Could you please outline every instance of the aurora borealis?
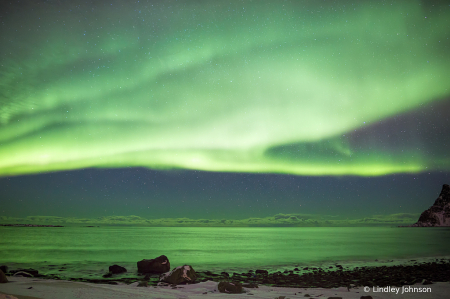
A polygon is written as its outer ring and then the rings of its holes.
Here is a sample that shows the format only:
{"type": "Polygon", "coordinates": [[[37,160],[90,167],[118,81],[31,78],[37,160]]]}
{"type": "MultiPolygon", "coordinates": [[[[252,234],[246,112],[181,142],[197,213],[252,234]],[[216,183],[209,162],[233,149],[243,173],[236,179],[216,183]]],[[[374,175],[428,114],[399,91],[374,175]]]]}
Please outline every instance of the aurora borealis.
{"type": "Polygon", "coordinates": [[[376,177],[380,176],[442,174],[447,179],[450,168],[449,144],[450,48],[450,6],[438,1],[338,1],[334,2],[302,1],[42,1],[27,1],[1,5],[0,60],[0,177],[26,175],[44,176],[44,173],[92,168],[123,168],[144,167],[152,170],[201,171],[235,174],[270,174],[323,177],[376,177]]]}

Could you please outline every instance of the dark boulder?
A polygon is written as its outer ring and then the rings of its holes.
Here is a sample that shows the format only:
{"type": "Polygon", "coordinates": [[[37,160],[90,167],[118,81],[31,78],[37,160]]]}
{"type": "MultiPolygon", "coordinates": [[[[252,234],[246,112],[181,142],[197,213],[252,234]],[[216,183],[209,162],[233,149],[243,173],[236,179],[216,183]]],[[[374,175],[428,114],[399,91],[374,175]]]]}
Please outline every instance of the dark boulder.
{"type": "Polygon", "coordinates": [[[141,273],[164,273],[170,271],[170,263],[168,259],[165,255],[162,255],[154,259],[145,259],[138,262],[137,261],[138,272],[141,273]]]}
{"type": "Polygon", "coordinates": [[[8,273],[8,266],[4,265],[2,265],[1,267],[0,265],[0,270],[3,271],[4,274],[8,273]]]}
{"type": "Polygon", "coordinates": [[[8,281],[6,276],[2,270],[0,270],[0,283],[7,283],[8,281]]]}
{"type": "Polygon", "coordinates": [[[223,281],[218,284],[218,288],[219,292],[224,293],[243,293],[243,289],[241,284],[237,282],[225,282],[223,281]]]}
{"type": "Polygon", "coordinates": [[[123,267],[118,265],[114,265],[109,267],[109,272],[113,274],[118,274],[127,272],[126,268],[123,267]]]}
{"type": "Polygon", "coordinates": [[[195,281],[197,277],[196,273],[192,267],[188,265],[183,265],[185,266],[180,266],[175,268],[171,271],[163,274],[160,277],[160,281],[165,282],[172,284],[180,284],[191,283],[195,282],[195,281]]]}

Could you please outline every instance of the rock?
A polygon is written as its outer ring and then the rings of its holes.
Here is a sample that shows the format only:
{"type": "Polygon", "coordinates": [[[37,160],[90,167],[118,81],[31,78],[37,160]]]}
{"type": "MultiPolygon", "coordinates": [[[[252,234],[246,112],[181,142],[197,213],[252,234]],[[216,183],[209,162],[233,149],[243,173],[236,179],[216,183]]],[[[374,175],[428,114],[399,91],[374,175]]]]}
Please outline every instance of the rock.
{"type": "Polygon", "coordinates": [[[0,283],[6,283],[8,282],[7,278],[5,274],[1,269],[0,272],[0,283]]]}
{"type": "Polygon", "coordinates": [[[165,255],[162,255],[154,259],[145,259],[138,262],[137,261],[138,272],[141,273],[164,273],[170,271],[170,263],[168,259],[165,255]]]}
{"type": "Polygon", "coordinates": [[[19,299],[16,297],[11,295],[1,294],[0,295],[0,299],[19,299]]]}
{"type": "Polygon", "coordinates": [[[268,271],[266,270],[256,270],[255,273],[257,274],[268,275],[268,271]]]}
{"type": "Polygon", "coordinates": [[[108,273],[103,275],[102,277],[104,278],[108,278],[112,277],[113,274],[110,272],[108,273]]]}
{"type": "Polygon", "coordinates": [[[8,273],[8,266],[4,265],[2,265],[1,267],[0,265],[0,270],[3,271],[4,274],[8,273]]]}
{"type": "Polygon", "coordinates": [[[19,272],[14,273],[13,277],[14,276],[29,277],[34,277],[33,275],[27,272],[21,271],[17,271],[19,272]]]}
{"type": "Polygon", "coordinates": [[[113,274],[118,274],[127,272],[126,268],[123,267],[118,265],[114,265],[109,267],[109,272],[113,274]]]}
{"type": "Polygon", "coordinates": [[[428,285],[433,283],[429,280],[425,279],[422,280],[422,285],[428,285]]]}
{"type": "Polygon", "coordinates": [[[251,283],[243,283],[242,286],[246,288],[259,288],[257,284],[251,283]]]}
{"type": "Polygon", "coordinates": [[[436,199],[434,204],[429,209],[424,211],[419,218],[417,222],[411,226],[416,227],[425,227],[446,226],[450,226],[450,187],[448,184],[444,184],[442,188],[441,192],[438,198],[436,199]]]}
{"type": "Polygon", "coordinates": [[[243,293],[243,289],[241,284],[237,282],[232,283],[230,282],[225,282],[223,281],[218,284],[218,288],[219,292],[224,293],[243,293]]]}
{"type": "Polygon", "coordinates": [[[146,274],[143,280],[148,281],[151,279],[152,275],[150,274],[146,274]]]}
{"type": "Polygon", "coordinates": [[[171,284],[175,284],[192,283],[196,280],[197,276],[194,270],[191,266],[187,265],[183,265],[185,266],[180,266],[175,268],[171,271],[163,274],[159,277],[161,282],[166,282],[171,284]]]}
{"type": "Polygon", "coordinates": [[[140,281],[137,286],[138,287],[148,287],[148,282],[146,281],[140,281]]]}
{"type": "Polygon", "coordinates": [[[30,268],[29,269],[25,269],[11,270],[10,273],[13,274],[20,272],[26,272],[27,274],[31,274],[33,276],[38,276],[39,273],[38,270],[37,270],[30,268]]]}

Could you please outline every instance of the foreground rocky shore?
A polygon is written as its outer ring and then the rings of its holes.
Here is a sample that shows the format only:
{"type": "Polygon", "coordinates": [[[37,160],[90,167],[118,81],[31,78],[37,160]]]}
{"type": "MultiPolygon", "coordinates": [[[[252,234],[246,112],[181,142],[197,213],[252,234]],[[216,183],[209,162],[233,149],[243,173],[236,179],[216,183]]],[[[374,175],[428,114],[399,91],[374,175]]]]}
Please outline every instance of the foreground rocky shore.
{"type": "Polygon", "coordinates": [[[63,227],[65,226],[57,225],[47,225],[31,224],[0,224],[0,226],[4,226],[17,227],[63,227]]]}
{"type": "MultiPolygon", "coordinates": [[[[336,288],[341,287],[352,288],[361,286],[376,287],[413,285],[418,283],[427,285],[436,282],[449,282],[450,276],[450,259],[437,259],[431,262],[420,263],[416,262],[411,265],[360,267],[349,269],[337,264],[327,268],[305,267],[295,268],[281,272],[271,272],[261,269],[257,269],[242,273],[231,273],[227,272],[215,273],[209,271],[201,272],[196,272],[189,266],[178,267],[172,270],[171,273],[178,269],[181,283],[170,283],[164,282],[163,276],[167,277],[167,274],[162,275],[158,273],[138,273],[133,277],[120,278],[116,273],[126,271],[122,266],[122,270],[113,266],[110,267],[110,272],[105,274],[103,279],[93,279],[72,277],[70,278],[64,277],[65,280],[105,284],[131,284],[137,282],[143,287],[165,284],[189,284],[210,281],[231,283],[234,285],[249,288],[256,288],[261,285],[280,287],[311,288],[336,288]],[[181,277],[186,277],[187,272],[190,278],[185,279],[181,277]],[[183,273],[183,267],[188,270],[183,273]]],[[[3,266],[0,268],[9,276],[25,276],[48,279],[61,280],[60,276],[54,274],[48,275],[40,273],[35,269],[16,269],[10,270],[3,266]]]]}

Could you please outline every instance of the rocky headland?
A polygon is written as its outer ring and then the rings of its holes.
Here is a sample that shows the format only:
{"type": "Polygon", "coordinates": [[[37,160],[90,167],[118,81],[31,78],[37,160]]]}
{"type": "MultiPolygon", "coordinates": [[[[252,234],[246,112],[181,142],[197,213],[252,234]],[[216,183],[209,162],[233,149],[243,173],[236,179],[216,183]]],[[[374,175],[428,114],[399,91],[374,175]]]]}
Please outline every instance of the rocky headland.
{"type": "Polygon", "coordinates": [[[420,216],[418,220],[415,224],[411,225],[413,227],[446,227],[450,226],[450,187],[448,184],[444,184],[442,188],[441,192],[439,196],[431,207],[423,212],[420,216]]]}

